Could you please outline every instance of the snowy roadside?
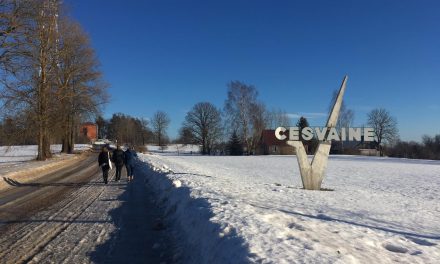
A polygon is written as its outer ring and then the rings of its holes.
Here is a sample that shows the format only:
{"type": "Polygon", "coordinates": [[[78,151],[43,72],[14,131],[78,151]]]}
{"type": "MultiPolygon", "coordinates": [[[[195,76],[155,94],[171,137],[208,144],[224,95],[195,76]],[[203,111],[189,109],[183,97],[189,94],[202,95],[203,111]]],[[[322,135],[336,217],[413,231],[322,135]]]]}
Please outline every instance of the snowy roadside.
{"type": "Polygon", "coordinates": [[[174,254],[174,260],[178,263],[247,263],[249,259],[247,247],[246,243],[243,238],[236,235],[236,231],[227,224],[208,220],[215,216],[211,209],[212,205],[205,199],[194,195],[192,189],[187,186],[183,186],[178,176],[173,174],[166,165],[158,163],[152,159],[153,155],[149,154],[138,154],[139,158],[143,163],[144,168],[139,168],[144,171],[148,171],[148,184],[153,187],[158,205],[163,206],[166,212],[165,219],[166,225],[171,226],[174,237],[179,244],[175,245],[174,254]]]}
{"type": "Polygon", "coordinates": [[[88,158],[49,176],[47,180],[32,184],[24,184],[19,188],[2,193],[0,200],[0,263],[175,263],[169,261],[173,255],[172,242],[168,235],[168,229],[156,228],[156,219],[162,218],[162,211],[155,205],[150,186],[144,185],[146,175],[135,169],[135,181],[127,184],[124,168],[121,182],[115,182],[115,169],[109,171],[109,184],[103,184],[102,173],[96,163],[96,155],[87,155],[88,158]]]}
{"type": "Polygon", "coordinates": [[[141,160],[149,164],[154,173],[149,180],[154,183],[182,241],[182,255],[187,262],[214,263],[258,262],[265,263],[393,263],[397,261],[404,263],[435,263],[440,257],[440,200],[437,192],[440,188],[440,163],[433,161],[419,161],[395,159],[342,156],[331,157],[324,186],[336,191],[318,192],[302,190],[295,157],[287,156],[223,157],[167,155],[153,154],[140,155],[141,160]]]}
{"type": "MultiPolygon", "coordinates": [[[[0,146],[0,168],[6,166],[13,164],[18,164],[22,163],[26,161],[31,161],[36,159],[37,155],[37,145],[25,145],[23,146],[0,146]]],[[[75,151],[85,151],[91,149],[92,146],[88,144],[75,144],[75,151]]],[[[51,146],[51,151],[55,156],[60,155],[61,149],[61,145],[57,144],[51,146]]]]}
{"type": "Polygon", "coordinates": [[[171,145],[162,146],[162,147],[155,145],[147,145],[147,148],[148,152],[154,153],[158,153],[161,155],[177,155],[175,154],[182,155],[200,155],[200,147],[199,145],[187,144],[169,144],[171,145]]]}
{"type": "MultiPolygon", "coordinates": [[[[43,174],[50,173],[64,166],[71,164],[84,158],[82,155],[72,154],[64,154],[60,153],[61,149],[61,145],[52,145],[51,149],[54,154],[53,158],[48,160],[39,162],[35,161],[36,155],[36,146],[14,146],[6,147],[4,146],[0,147],[0,190],[1,190],[11,187],[11,183],[17,182],[22,183],[26,183],[40,178],[43,174]]],[[[90,149],[90,145],[75,145],[75,149],[82,152],[90,149]]]]}

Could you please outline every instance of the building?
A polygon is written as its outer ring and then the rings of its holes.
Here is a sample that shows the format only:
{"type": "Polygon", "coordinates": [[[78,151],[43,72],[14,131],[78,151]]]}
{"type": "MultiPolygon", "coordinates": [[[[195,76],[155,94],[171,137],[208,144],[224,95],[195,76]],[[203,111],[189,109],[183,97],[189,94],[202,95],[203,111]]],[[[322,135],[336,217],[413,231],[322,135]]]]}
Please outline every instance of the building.
{"type": "Polygon", "coordinates": [[[376,156],[378,155],[378,151],[376,149],[376,142],[368,142],[364,141],[364,137],[362,134],[361,139],[361,141],[350,141],[346,140],[341,142],[342,141],[332,141],[332,146],[330,152],[330,154],[338,154],[357,155],[372,156],[376,156]]]}
{"type": "Polygon", "coordinates": [[[275,136],[275,130],[263,130],[260,143],[260,147],[257,154],[272,155],[290,155],[295,154],[295,150],[294,147],[287,144],[287,139],[285,140],[278,140],[275,136]]]}
{"type": "Polygon", "coordinates": [[[81,124],[79,134],[80,132],[80,135],[85,137],[92,143],[97,140],[98,134],[98,128],[97,124],[89,122],[81,124]]]}
{"type": "Polygon", "coordinates": [[[360,155],[367,156],[380,156],[380,152],[376,149],[359,149],[359,151],[360,155]]]}

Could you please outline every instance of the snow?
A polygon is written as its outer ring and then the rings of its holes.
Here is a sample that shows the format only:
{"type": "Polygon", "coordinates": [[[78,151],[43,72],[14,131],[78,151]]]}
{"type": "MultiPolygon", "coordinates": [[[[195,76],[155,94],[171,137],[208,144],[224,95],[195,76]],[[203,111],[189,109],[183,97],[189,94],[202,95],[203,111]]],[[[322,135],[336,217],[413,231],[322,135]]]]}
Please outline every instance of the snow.
{"type": "Polygon", "coordinates": [[[277,263],[436,263],[440,257],[440,199],[438,193],[440,189],[440,162],[416,160],[353,156],[331,156],[323,186],[330,191],[304,191],[302,187],[295,156],[183,156],[169,152],[138,155],[153,171],[150,181],[155,187],[181,241],[180,250],[181,257],[188,263],[238,263],[242,262],[277,263]]]}
{"type": "MultiPolygon", "coordinates": [[[[52,145],[51,150],[55,158],[37,162],[35,160],[37,156],[37,145],[27,145],[25,146],[0,146],[0,190],[11,187],[10,185],[6,183],[5,179],[16,181],[23,183],[39,178],[44,170],[45,171],[53,170],[59,167],[67,164],[79,158],[78,155],[72,154],[61,154],[61,145],[52,145]]],[[[92,145],[84,144],[75,144],[75,151],[84,151],[90,149],[92,145]]]]}
{"type": "MultiPolygon", "coordinates": [[[[14,163],[32,160],[36,159],[37,155],[37,151],[38,149],[37,145],[26,145],[22,146],[0,146],[0,163],[14,163]]],[[[75,144],[75,151],[82,151],[90,149],[92,145],[86,144],[75,144]]],[[[61,153],[61,145],[51,145],[51,149],[52,153],[57,154],[61,153]]]]}
{"type": "Polygon", "coordinates": [[[96,163],[96,155],[83,155],[88,157],[74,169],[67,168],[41,182],[34,182],[34,185],[21,185],[11,193],[3,192],[5,199],[0,199],[0,263],[171,263],[172,249],[167,229],[160,220],[162,216],[160,209],[155,206],[150,186],[144,184],[147,175],[135,168],[135,181],[127,184],[124,168],[121,182],[115,182],[115,169],[109,171],[109,184],[102,183],[102,173],[96,163]],[[25,212],[28,208],[32,211],[28,216],[25,212]]]}
{"type": "Polygon", "coordinates": [[[149,152],[166,154],[170,154],[172,155],[176,154],[180,155],[182,154],[189,155],[193,154],[191,155],[199,154],[200,150],[200,146],[191,144],[171,144],[164,147],[162,147],[155,145],[147,145],[147,148],[149,152]]]}

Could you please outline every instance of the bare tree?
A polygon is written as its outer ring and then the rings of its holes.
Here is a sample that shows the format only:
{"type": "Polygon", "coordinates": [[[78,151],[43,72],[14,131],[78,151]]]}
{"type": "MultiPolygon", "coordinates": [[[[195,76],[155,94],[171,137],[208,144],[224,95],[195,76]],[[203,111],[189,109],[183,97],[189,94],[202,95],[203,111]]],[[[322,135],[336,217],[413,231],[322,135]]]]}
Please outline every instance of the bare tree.
{"type": "Polygon", "coordinates": [[[15,1],[24,11],[17,14],[16,18],[20,17],[21,25],[26,25],[22,33],[18,36],[15,45],[9,46],[10,51],[8,56],[9,63],[3,66],[3,72],[7,74],[2,78],[3,88],[0,96],[4,101],[4,107],[8,107],[16,109],[25,108],[31,109],[34,114],[33,119],[36,125],[38,150],[37,159],[42,160],[51,157],[50,146],[50,122],[52,112],[50,106],[55,99],[52,95],[54,86],[54,61],[56,54],[57,27],[59,3],[55,0],[38,1],[15,1]]]}
{"type": "Polygon", "coordinates": [[[14,62],[14,59],[17,55],[18,48],[31,26],[33,20],[32,18],[35,14],[35,9],[34,11],[35,3],[31,0],[0,0],[0,65],[2,66],[2,70],[8,69],[10,67],[4,67],[5,64],[10,64],[14,62]]]}
{"type": "Polygon", "coordinates": [[[108,96],[106,92],[107,87],[102,80],[102,75],[99,69],[99,63],[93,50],[90,45],[88,37],[83,31],[80,25],[68,18],[60,19],[59,28],[56,65],[57,83],[56,93],[60,118],[59,122],[63,129],[62,151],[68,153],[73,153],[75,135],[78,127],[78,121],[89,115],[97,115],[102,105],[108,101],[108,96]]]}
{"type": "Polygon", "coordinates": [[[167,129],[170,123],[170,119],[166,113],[162,111],[157,111],[154,115],[151,121],[151,123],[155,137],[156,137],[157,143],[159,146],[163,146],[166,138],[167,138],[167,129]]]}
{"type": "Polygon", "coordinates": [[[95,122],[98,127],[98,138],[103,139],[107,138],[108,134],[108,122],[103,116],[99,115],[98,115],[95,120],[95,122]]]}
{"type": "MultiPolygon", "coordinates": [[[[342,101],[338,120],[336,126],[337,129],[338,127],[338,131],[342,128],[346,128],[351,126],[354,120],[354,111],[350,109],[346,106],[345,101],[342,101]]],[[[331,102],[329,106],[329,114],[332,110],[332,108],[338,95],[338,90],[334,90],[331,102]]]]}
{"type": "Polygon", "coordinates": [[[148,123],[145,119],[132,117],[132,116],[120,113],[115,113],[109,121],[99,120],[99,122],[103,127],[102,128],[106,133],[106,134],[109,139],[116,140],[120,144],[128,144],[139,147],[144,146],[146,142],[151,136],[151,132],[148,126],[148,123]]]}
{"type": "Polygon", "coordinates": [[[210,154],[214,144],[219,140],[222,134],[221,121],[221,113],[215,106],[208,102],[202,102],[194,105],[192,109],[186,114],[185,120],[184,127],[188,128],[193,136],[196,144],[202,145],[202,154],[210,154]]]}
{"type": "Polygon", "coordinates": [[[254,153],[256,152],[258,148],[262,141],[261,140],[262,134],[267,125],[266,120],[266,108],[264,104],[262,103],[254,103],[253,105],[252,103],[251,113],[252,133],[250,150],[254,153]]]}
{"type": "Polygon", "coordinates": [[[196,141],[191,128],[184,126],[182,126],[179,130],[179,139],[178,137],[177,143],[184,144],[184,145],[191,144],[195,144],[196,141]]]}
{"type": "Polygon", "coordinates": [[[440,160],[440,135],[436,135],[432,137],[427,135],[422,136],[422,142],[406,141],[401,141],[399,140],[389,148],[387,148],[387,154],[392,157],[406,158],[417,159],[423,159],[440,160]]]}
{"type": "MultiPolygon", "coordinates": [[[[341,129],[343,128],[347,129],[353,124],[354,120],[354,112],[353,110],[348,108],[343,100],[340,108],[339,117],[336,126],[340,138],[342,137],[341,132],[342,134],[341,129]]],[[[332,108],[338,95],[338,90],[333,91],[333,96],[331,102],[329,106],[329,114],[332,110],[332,108]]],[[[344,151],[344,141],[342,140],[338,142],[341,146],[341,150],[343,154],[344,151]]]]}
{"type": "Polygon", "coordinates": [[[289,116],[286,112],[286,111],[279,109],[272,109],[271,111],[267,111],[265,116],[266,122],[266,128],[269,129],[276,129],[276,128],[281,126],[286,127],[290,127],[291,125],[291,120],[289,116]]]}
{"type": "Polygon", "coordinates": [[[140,131],[142,142],[142,146],[144,147],[149,139],[150,139],[151,135],[151,131],[149,128],[149,123],[147,119],[143,118],[142,118],[138,121],[140,121],[140,131]]]}
{"type": "Polygon", "coordinates": [[[35,137],[35,129],[34,125],[35,125],[30,117],[33,114],[26,111],[24,111],[14,116],[5,116],[3,120],[0,121],[3,125],[0,134],[0,145],[27,145],[36,144],[35,137]]]}
{"type": "Polygon", "coordinates": [[[25,111],[32,114],[28,116],[31,122],[35,127],[38,149],[37,160],[44,160],[51,157],[50,144],[56,138],[63,138],[63,148],[68,152],[73,151],[74,135],[77,128],[75,124],[88,115],[97,113],[100,105],[106,100],[105,87],[101,82],[96,59],[89,45],[87,38],[78,25],[72,21],[64,18],[60,13],[61,5],[59,0],[0,0],[0,57],[1,83],[0,98],[3,108],[13,113],[25,111]]]}
{"type": "MultiPolygon", "coordinates": [[[[249,154],[255,150],[255,136],[257,136],[261,124],[256,122],[262,121],[253,114],[256,109],[261,110],[262,105],[257,100],[258,94],[257,90],[254,86],[243,83],[239,81],[233,81],[228,84],[227,100],[225,102],[225,112],[227,119],[227,123],[230,131],[234,131],[236,129],[242,141],[245,145],[247,154],[249,154]]],[[[256,113],[259,117],[263,116],[260,112],[256,113]]],[[[258,138],[262,135],[260,134],[258,138]]]]}
{"type": "Polygon", "coordinates": [[[367,123],[370,127],[374,128],[375,138],[376,143],[377,141],[377,146],[381,156],[383,156],[383,149],[382,145],[384,142],[391,143],[399,139],[398,135],[397,122],[395,118],[391,116],[389,112],[385,109],[381,108],[377,108],[372,110],[367,116],[368,120],[367,123]]]}

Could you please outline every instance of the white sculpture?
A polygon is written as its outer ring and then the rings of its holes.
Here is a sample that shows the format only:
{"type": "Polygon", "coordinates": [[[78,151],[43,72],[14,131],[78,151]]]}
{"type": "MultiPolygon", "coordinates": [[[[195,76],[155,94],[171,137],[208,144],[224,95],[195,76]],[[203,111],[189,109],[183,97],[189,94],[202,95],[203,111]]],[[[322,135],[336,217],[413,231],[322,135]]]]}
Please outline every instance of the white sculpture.
{"type": "MultiPolygon", "coordinates": [[[[304,189],[311,190],[320,190],[324,175],[325,170],[327,166],[328,158],[331,146],[331,141],[325,140],[320,142],[317,148],[311,163],[310,163],[302,141],[294,141],[290,140],[286,142],[295,148],[302,181],[304,189]]],[[[349,76],[345,76],[343,80],[336,99],[331,112],[328,118],[326,126],[327,128],[335,127],[337,122],[346,86],[346,82],[349,76]]]]}

